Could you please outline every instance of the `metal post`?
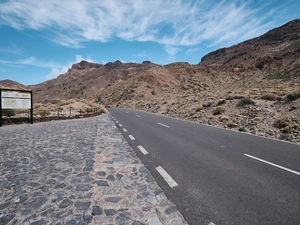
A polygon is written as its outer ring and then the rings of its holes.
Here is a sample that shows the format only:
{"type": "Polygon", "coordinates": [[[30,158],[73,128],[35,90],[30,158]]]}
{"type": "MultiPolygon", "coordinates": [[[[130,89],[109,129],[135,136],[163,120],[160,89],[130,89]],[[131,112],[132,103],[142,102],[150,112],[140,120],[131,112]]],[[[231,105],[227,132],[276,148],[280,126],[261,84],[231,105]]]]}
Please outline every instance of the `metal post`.
{"type": "Polygon", "coordinates": [[[2,127],[2,91],[0,88],[0,127],[2,127]]]}
{"type": "Polygon", "coordinates": [[[31,113],[31,117],[30,115],[31,119],[31,124],[33,124],[33,98],[32,91],[30,91],[31,103],[31,111],[30,109],[31,113]]]}

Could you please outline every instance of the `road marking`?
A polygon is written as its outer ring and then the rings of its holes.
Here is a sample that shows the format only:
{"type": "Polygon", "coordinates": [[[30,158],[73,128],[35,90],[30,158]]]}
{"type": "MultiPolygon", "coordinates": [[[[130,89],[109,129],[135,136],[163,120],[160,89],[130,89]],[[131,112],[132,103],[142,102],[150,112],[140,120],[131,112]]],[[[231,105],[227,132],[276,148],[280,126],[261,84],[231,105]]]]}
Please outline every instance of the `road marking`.
{"type": "Polygon", "coordinates": [[[132,135],[128,135],[131,140],[135,140],[135,139],[132,135]]]}
{"type": "Polygon", "coordinates": [[[137,115],[135,116],[140,118],[142,116],[137,115]]]}
{"type": "Polygon", "coordinates": [[[123,130],[124,132],[128,132],[127,131],[124,127],[123,130]]]}
{"type": "Polygon", "coordinates": [[[140,145],[139,147],[138,145],[139,150],[145,155],[149,153],[145,150],[147,149],[142,148],[144,147],[140,145]]]}
{"type": "Polygon", "coordinates": [[[116,121],[116,123],[119,123],[119,121],[116,121]]]}
{"type": "Polygon", "coordinates": [[[247,154],[243,154],[246,156],[251,158],[262,162],[278,168],[282,169],[295,174],[300,176],[300,172],[295,171],[281,166],[270,162],[264,160],[247,154]]]}
{"type": "Polygon", "coordinates": [[[173,188],[177,186],[178,186],[178,185],[168,173],[160,166],[159,166],[157,167],[156,168],[156,169],[168,184],[171,188],[173,188]]]}
{"type": "Polygon", "coordinates": [[[119,124],[119,127],[122,127],[122,124],[119,124]]]}
{"type": "Polygon", "coordinates": [[[165,127],[170,128],[169,126],[158,122],[157,124],[158,124],[165,127]]]}

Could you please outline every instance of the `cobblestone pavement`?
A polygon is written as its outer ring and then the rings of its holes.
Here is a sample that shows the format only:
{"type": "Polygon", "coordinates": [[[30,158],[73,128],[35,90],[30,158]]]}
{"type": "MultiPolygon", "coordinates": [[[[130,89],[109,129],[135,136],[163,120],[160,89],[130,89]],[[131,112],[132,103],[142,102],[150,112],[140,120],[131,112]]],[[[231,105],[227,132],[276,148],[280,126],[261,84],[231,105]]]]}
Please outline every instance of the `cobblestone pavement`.
{"type": "Polygon", "coordinates": [[[175,205],[168,200],[149,172],[139,159],[107,115],[103,115],[91,118],[65,121],[58,121],[26,125],[15,125],[0,127],[0,224],[25,224],[36,225],[53,224],[57,225],[66,224],[72,225],[79,224],[103,224],[134,225],[187,224],[175,205]]]}

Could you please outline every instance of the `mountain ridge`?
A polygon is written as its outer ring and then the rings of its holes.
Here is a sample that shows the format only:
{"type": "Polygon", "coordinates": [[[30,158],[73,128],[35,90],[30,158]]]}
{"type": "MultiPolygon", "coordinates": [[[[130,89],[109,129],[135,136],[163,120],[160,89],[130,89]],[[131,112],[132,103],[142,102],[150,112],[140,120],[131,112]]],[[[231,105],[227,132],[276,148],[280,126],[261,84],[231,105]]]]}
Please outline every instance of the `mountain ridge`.
{"type": "Polygon", "coordinates": [[[94,103],[100,96],[103,104],[108,103],[114,106],[137,109],[163,114],[183,119],[239,130],[245,130],[250,133],[278,138],[284,137],[289,140],[300,142],[300,96],[300,69],[300,18],[271,30],[263,35],[227,48],[222,48],[203,56],[198,64],[192,65],[186,62],[177,62],[165,65],[158,65],[148,61],[141,63],[123,63],[119,61],[111,62],[104,65],[85,61],[74,64],[65,74],[60,74],[57,78],[35,85],[25,86],[33,90],[34,101],[43,105],[48,109],[55,103],[72,99],[83,100],[94,103]],[[241,107],[237,106],[242,99],[250,99],[253,103],[241,107]],[[278,121],[286,121],[288,128],[277,128],[278,121]]]}

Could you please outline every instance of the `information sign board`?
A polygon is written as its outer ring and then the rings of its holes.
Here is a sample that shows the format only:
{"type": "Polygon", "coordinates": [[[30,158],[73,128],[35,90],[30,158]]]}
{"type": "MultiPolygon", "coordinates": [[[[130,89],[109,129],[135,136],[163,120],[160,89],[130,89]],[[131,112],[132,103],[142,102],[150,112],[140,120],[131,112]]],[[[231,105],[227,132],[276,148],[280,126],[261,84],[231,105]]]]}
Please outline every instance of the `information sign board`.
{"type": "Polygon", "coordinates": [[[1,102],[2,100],[2,109],[31,109],[31,93],[25,92],[14,92],[2,91],[2,97],[1,102]]]}
{"type": "Polygon", "coordinates": [[[32,91],[21,90],[3,89],[0,88],[0,127],[2,127],[2,115],[3,109],[29,109],[30,111],[30,117],[31,125],[33,122],[33,106],[32,91]]]}

